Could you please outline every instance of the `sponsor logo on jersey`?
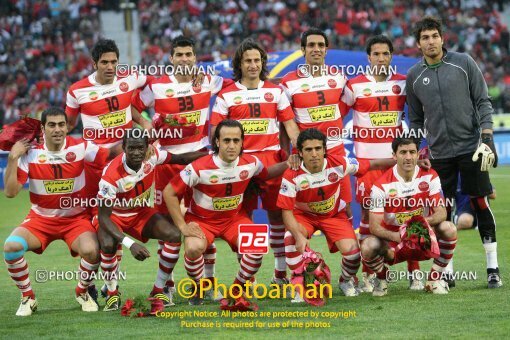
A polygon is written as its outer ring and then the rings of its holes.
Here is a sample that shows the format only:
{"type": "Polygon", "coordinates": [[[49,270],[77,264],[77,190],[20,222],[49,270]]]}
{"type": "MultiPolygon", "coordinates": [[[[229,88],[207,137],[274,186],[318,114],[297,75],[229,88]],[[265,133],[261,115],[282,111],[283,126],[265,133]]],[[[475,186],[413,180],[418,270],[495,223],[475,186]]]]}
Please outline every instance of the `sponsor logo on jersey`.
{"type": "Polygon", "coordinates": [[[337,82],[333,79],[329,79],[328,82],[328,86],[331,88],[336,88],[337,84],[337,82]]]}
{"type": "Polygon", "coordinates": [[[268,102],[272,102],[274,100],[274,96],[271,92],[267,92],[266,94],[265,92],[264,99],[268,102]]]}
{"type": "Polygon", "coordinates": [[[268,119],[251,119],[249,120],[240,120],[239,122],[242,124],[245,134],[266,134],[268,129],[269,121],[268,119]]]}
{"type": "Polygon", "coordinates": [[[212,175],[212,177],[211,175],[209,179],[210,183],[216,184],[214,183],[216,183],[220,180],[219,179],[217,175],[212,175]]]}
{"type": "Polygon", "coordinates": [[[308,92],[310,90],[310,86],[307,84],[302,84],[301,87],[301,91],[304,92],[308,92]]]}
{"type": "Polygon", "coordinates": [[[174,96],[174,92],[173,89],[167,89],[165,92],[165,96],[168,97],[172,97],[174,96]]]}
{"type": "Polygon", "coordinates": [[[129,199],[126,208],[131,208],[142,207],[147,206],[148,203],[150,205],[149,201],[150,203],[151,190],[149,189],[144,192],[138,196],[132,199],[129,199]]]}
{"type": "Polygon", "coordinates": [[[38,157],[39,164],[40,163],[45,163],[47,160],[47,156],[44,154],[40,154],[38,157]]]}
{"type": "Polygon", "coordinates": [[[365,88],[363,91],[363,95],[367,97],[371,95],[372,94],[372,90],[371,92],[370,88],[365,88]]]}
{"type": "Polygon", "coordinates": [[[193,124],[198,125],[200,124],[201,112],[202,111],[193,111],[195,112],[191,112],[180,114],[179,113],[179,117],[185,117],[188,124],[193,124]]]}
{"type": "Polygon", "coordinates": [[[129,85],[125,82],[121,82],[119,86],[119,89],[123,92],[127,92],[129,89],[129,85]]]}
{"type": "Polygon", "coordinates": [[[402,91],[400,86],[398,85],[393,85],[392,90],[393,93],[397,95],[401,93],[401,91],[402,91]]]}
{"type": "Polygon", "coordinates": [[[339,175],[338,177],[337,173],[333,172],[328,175],[328,180],[332,183],[334,183],[338,181],[339,175]]]}
{"type": "Polygon", "coordinates": [[[397,111],[387,111],[385,112],[371,112],[369,113],[370,119],[372,126],[380,127],[395,126],[397,125],[398,121],[399,112],[397,111]]]}
{"type": "Polygon", "coordinates": [[[94,91],[93,91],[89,93],[89,99],[93,101],[95,101],[98,97],[98,93],[94,91]]]}
{"type": "Polygon", "coordinates": [[[317,202],[312,202],[308,203],[308,206],[311,211],[318,214],[324,214],[329,212],[334,208],[335,204],[335,198],[336,197],[332,196],[328,199],[323,201],[317,202]]]}
{"type": "Polygon", "coordinates": [[[151,169],[151,165],[147,163],[144,165],[143,172],[146,174],[150,173],[151,169]]]}
{"type": "Polygon", "coordinates": [[[130,190],[134,187],[134,183],[130,182],[129,182],[124,185],[124,189],[126,192],[130,190]]]}
{"type": "Polygon", "coordinates": [[[249,176],[249,172],[246,170],[244,170],[240,172],[239,176],[241,180],[246,180],[248,177],[249,176]]]}
{"type": "Polygon", "coordinates": [[[424,191],[422,192],[429,190],[429,184],[427,182],[423,181],[421,182],[420,182],[418,187],[420,191],[424,191]]]}
{"type": "Polygon", "coordinates": [[[73,152],[68,152],[65,157],[67,162],[72,162],[76,160],[76,154],[73,152]]]}
{"type": "Polygon", "coordinates": [[[103,128],[107,128],[120,126],[126,124],[126,110],[122,110],[118,111],[105,114],[98,116],[98,118],[103,128]]]}
{"type": "Polygon", "coordinates": [[[395,219],[399,225],[402,225],[406,223],[411,217],[423,215],[424,208],[420,208],[410,212],[398,213],[395,214],[395,219]]]}
{"type": "Polygon", "coordinates": [[[389,192],[389,197],[392,198],[396,197],[397,195],[397,190],[395,189],[390,189],[389,192]]]}
{"type": "Polygon", "coordinates": [[[318,122],[335,120],[336,109],[336,105],[330,105],[328,106],[324,106],[312,108],[307,109],[308,112],[312,121],[314,122],[318,122]]]}
{"type": "Polygon", "coordinates": [[[44,186],[47,193],[50,194],[58,194],[71,193],[73,192],[74,184],[75,179],[66,179],[64,180],[59,180],[43,181],[44,186]]]}
{"type": "Polygon", "coordinates": [[[310,185],[309,186],[309,182],[305,179],[306,180],[301,181],[300,186],[301,189],[304,190],[308,189],[310,185]]]}
{"type": "Polygon", "coordinates": [[[241,195],[236,195],[236,196],[221,198],[213,198],[212,201],[213,205],[213,209],[217,211],[225,211],[232,210],[236,209],[239,205],[241,201],[241,195]]]}
{"type": "Polygon", "coordinates": [[[234,98],[234,102],[237,106],[238,105],[242,103],[242,97],[238,96],[234,98]]]}

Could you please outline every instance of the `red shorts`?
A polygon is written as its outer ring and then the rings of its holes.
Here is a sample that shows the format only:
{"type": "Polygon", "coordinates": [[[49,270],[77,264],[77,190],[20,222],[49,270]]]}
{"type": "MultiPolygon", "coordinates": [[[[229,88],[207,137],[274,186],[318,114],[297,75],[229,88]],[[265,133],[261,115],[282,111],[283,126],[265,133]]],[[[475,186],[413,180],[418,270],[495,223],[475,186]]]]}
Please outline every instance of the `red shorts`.
{"type": "Polygon", "coordinates": [[[396,242],[390,241],[386,243],[388,243],[388,247],[394,251],[394,256],[393,260],[386,260],[385,258],[385,262],[390,265],[394,265],[408,260],[402,253],[396,250],[398,243],[396,242]]]}
{"type": "MultiPolygon", "coordinates": [[[[262,202],[263,208],[267,211],[281,210],[276,204],[281,184],[282,177],[280,176],[267,180],[255,180],[255,184],[257,185],[262,202]]],[[[264,165],[264,167],[268,168],[272,165],[279,163],[283,161],[280,151],[269,150],[271,151],[265,151],[250,153],[252,155],[256,156],[264,165]]],[[[247,192],[243,201],[243,206],[245,210],[252,211],[258,208],[258,197],[254,194],[247,192]]]]}
{"type": "MultiPolygon", "coordinates": [[[[145,243],[150,239],[142,237],[143,230],[151,217],[157,213],[156,209],[152,208],[145,208],[136,215],[129,217],[124,217],[116,215],[113,212],[110,217],[110,218],[119,230],[127,234],[144,243],[145,243]]],[[[99,217],[95,216],[92,221],[93,226],[97,229],[99,228],[99,223],[98,218],[99,217]]]]}
{"type": "MultiPolygon", "coordinates": [[[[351,185],[350,176],[346,176],[341,179],[340,199],[341,199],[347,203],[353,202],[352,201],[352,189],[351,185]]],[[[342,145],[335,147],[331,149],[327,150],[327,154],[333,155],[334,154],[344,157],[346,156],[344,145],[342,143],[342,145]]]]}
{"type": "Polygon", "coordinates": [[[185,218],[186,223],[193,222],[198,224],[206,237],[208,246],[213,243],[215,238],[222,238],[228,243],[233,251],[237,253],[238,247],[238,229],[240,224],[253,224],[253,222],[242,209],[240,213],[231,219],[227,220],[215,221],[197,216],[190,213],[186,213],[185,218]]]}
{"type": "Polygon", "coordinates": [[[370,197],[372,185],[383,175],[385,171],[381,170],[370,170],[364,176],[356,178],[356,201],[361,204],[370,197]]]}
{"type": "Polygon", "coordinates": [[[92,225],[88,214],[85,214],[73,217],[52,217],[50,218],[37,215],[31,212],[27,216],[24,221],[20,226],[27,229],[31,233],[40,241],[41,245],[39,249],[34,250],[35,253],[42,254],[49,244],[55,240],[64,240],[68,246],[72,256],[78,256],[76,252],[72,251],[71,246],[77,237],[86,232],[96,233],[96,231],[92,225]]]}
{"type": "Polygon", "coordinates": [[[316,230],[320,230],[326,237],[331,254],[340,250],[335,246],[335,242],[345,239],[357,239],[352,225],[352,221],[346,215],[345,210],[332,217],[321,217],[308,215],[294,212],[295,217],[299,224],[304,226],[310,238],[316,230]]]}

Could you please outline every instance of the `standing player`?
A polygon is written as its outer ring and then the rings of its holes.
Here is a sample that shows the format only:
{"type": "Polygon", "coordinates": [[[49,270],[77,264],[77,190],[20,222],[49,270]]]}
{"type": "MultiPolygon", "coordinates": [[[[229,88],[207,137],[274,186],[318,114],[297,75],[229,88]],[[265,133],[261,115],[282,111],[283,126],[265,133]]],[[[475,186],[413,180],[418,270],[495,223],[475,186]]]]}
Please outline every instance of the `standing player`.
{"type": "MultiPolygon", "coordinates": [[[[242,224],[249,224],[253,223],[244,209],[242,209],[245,191],[252,177],[266,179],[281,175],[286,168],[286,163],[276,164],[267,169],[259,159],[251,154],[242,153],[244,138],[243,127],[239,121],[225,120],[218,124],[214,134],[213,145],[214,154],[202,158],[188,165],[164,190],[164,199],[173,220],[185,238],[185,266],[189,277],[197,281],[203,277],[204,261],[203,253],[216,237],[220,237],[227,241],[233,251],[237,252],[238,226],[242,224]],[[191,203],[187,213],[183,218],[180,208],[180,199],[190,187],[193,191],[191,203]]],[[[262,255],[254,254],[243,254],[240,263],[240,269],[233,284],[244,285],[260,268],[262,260],[262,255]]],[[[202,304],[198,290],[196,296],[190,299],[190,304],[202,304]]]]}
{"type": "Polygon", "coordinates": [[[58,108],[49,108],[42,113],[41,122],[44,135],[44,143],[32,149],[27,140],[18,141],[10,151],[5,176],[5,195],[10,198],[15,197],[28,179],[30,193],[31,209],[24,222],[7,237],[4,246],[4,255],[9,273],[22,294],[22,300],[16,315],[21,316],[30,316],[37,308],[37,301],[30,282],[28,265],[24,257],[24,252],[31,251],[41,254],[52,241],[61,239],[66,242],[73,256],[77,254],[81,257],[79,269],[80,280],[76,289],[76,298],[86,312],[98,311],[98,307],[87,291],[89,285],[99,266],[99,248],[95,231],[91,224],[85,207],[79,206],[74,207],[69,204],[73,199],[85,197],[85,184],[84,161],[105,164],[109,151],[87,141],[80,141],[67,136],[67,117],[64,111],[58,108]]]}
{"type": "MultiPolygon", "coordinates": [[[[300,170],[286,170],[283,177],[278,199],[278,205],[283,211],[283,218],[287,231],[285,235],[285,246],[287,263],[290,269],[294,270],[300,267],[303,253],[311,237],[316,230],[321,230],[326,237],[331,253],[341,251],[342,255],[341,274],[339,280],[339,287],[345,296],[357,296],[359,292],[355,289],[352,278],[356,275],[360,265],[360,251],[352,223],[345,210],[346,204],[341,198],[341,179],[350,174],[363,174],[370,169],[386,169],[394,164],[394,160],[361,160],[359,164],[356,159],[342,157],[337,154],[326,154],[327,146],[326,136],[316,129],[308,129],[298,134],[297,147],[302,162],[300,170]]],[[[301,297],[296,297],[293,302],[302,302],[301,297]]]]}
{"type": "MultiPolygon", "coordinates": [[[[188,123],[196,124],[197,130],[195,135],[180,139],[172,138],[159,138],[160,148],[173,154],[181,154],[187,152],[205,150],[209,144],[208,132],[209,128],[209,107],[211,96],[217,94],[225,83],[231,83],[218,76],[206,75],[201,85],[194,86],[192,82],[196,65],[195,42],[187,37],[179,36],[172,41],[170,61],[174,68],[176,74],[163,76],[150,82],[141,92],[134,97],[132,103],[140,112],[148,107],[153,107],[155,111],[154,122],[159,122],[170,117],[175,118],[185,117],[188,123]]],[[[165,293],[171,298],[173,285],[172,274],[175,265],[179,257],[181,242],[170,244],[161,242],[158,254],[160,268],[158,272],[155,284],[155,288],[164,287],[166,281],[170,279],[165,289],[165,293]]],[[[169,217],[162,193],[167,184],[185,168],[178,164],[164,164],[156,166],[155,175],[155,206],[159,213],[169,217]]],[[[205,256],[206,263],[205,272],[206,278],[212,278],[214,274],[214,266],[216,255],[216,249],[214,243],[207,250],[205,256]]]]}
{"type": "MultiPolygon", "coordinates": [[[[502,287],[497,258],[496,225],[494,216],[488,203],[488,196],[492,191],[488,171],[492,165],[497,166],[497,155],[493,139],[492,120],[493,110],[483,75],[473,59],[467,54],[447,51],[443,48],[442,29],[440,21],[431,17],[427,17],[416,24],[415,35],[418,47],[424,55],[423,59],[408,71],[407,82],[407,100],[411,125],[411,129],[416,130],[426,128],[430,157],[432,165],[439,175],[446,197],[450,199],[454,198],[459,176],[463,193],[469,195],[478,221],[479,232],[486,254],[488,282],[488,288],[502,287]]],[[[451,217],[451,207],[447,207],[449,221],[451,217]]]]}
{"type": "MultiPolygon", "coordinates": [[[[391,40],[385,36],[379,35],[368,39],[366,50],[372,73],[360,75],[348,81],[342,99],[346,106],[346,112],[353,108],[353,135],[356,157],[361,159],[392,158],[391,143],[394,137],[403,131],[402,124],[406,94],[405,76],[391,72],[390,67],[392,58],[393,48],[391,40]]],[[[369,235],[369,209],[363,204],[369,199],[372,185],[384,172],[380,170],[368,171],[364,176],[357,178],[356,189],[356,199],[361,205],[361,221],[359,229],[360,243],[369,235]]],[[[372,293],[373,287],[372,282],[375,276],[365,264],[363,264],[363,291],[372,293]]],[[[409,289],[421,291],[424,287],[422,281],[415,278],[416,274],[411,276],[409,289]]],[[[408,271],[412,273],[419,270],[419,261],[408,261],[408,271]]]]}
{"type": "MultiPolygon", "coordinates": [[[[238,121],[242,124],[246,137],[243,147],[243,151],[254,155],[267,167],[283,161],[279,137],[280,130],[279,125],[281,121],[292,142],[295,143],[299,130],[294,120],[294,115],[287,99],[282,89],[267,80],[267,54],[259,44],[252,40],[244,40],[237,49],[232,62],[235,83],[224,89],[218,94],[211,118],[211,135],[214,136],[215,126],[225,119],[233,119],[238,121]]],[[[267,211],[270,224],[270,244],[275,256],[275,273],[271,283],[284,284],[289,282],[286,276],[286,268],[284,246],[284,238],[285,228],[282,221],[281,210],[276,206],[276,202],[281,178],[274,178],[268,181],[257,183],[260,189],[263,208],[267,211]]],[[[248,206],[244,206],[249,210],[255,209],[257,201],[256,195],[248,206]]]]}
{"type": "MultiPolygon", "coordinates": [[[[117,245],[121,243],[128,248],[136,259],[142,261],[150,255],[146,248],[124,235],[124,232],[145,243],[150,239],[156,239],[171,242],[179,242],[180,238],[179,231],[155,209],[147,206],[154,179],[154,169],[157,164],[172,163],[186,164],[207,153],[197,152],[179,155],[173,155],[165,151],[153,149],[155,154],[145,161],[149,145],[147,137],[137,138],[132,134],[132,130],[127,130],[123,140],[122,146],[125,153],[119,155],[106,166],[99,184],[98,198],[104,203],[99,209],[98,216],[92,220],[96,228],[99,223],[98,236],[101,249],[101,268],[107,275],[105,281],[108,289],[105,311],[113,311],[118,309],[120,304],[116,275],[117,267],[117,259],[115,252],[117,245]]],[[[166,306],[172,303],[161,291],[152,290],[151,296],[162,300],[166,306]]]]}
{"type": "MultiPolygon", "coordinates": [[[[71,131],[76,125],[79,114],[83,124],[83,134],[85,139],[90,140],[97,144],[112,150],[112,158],[121,152],[121,137],[124,130],[132,127],[134,121],[146,129],[151,129],[151,124],[141,116],[137,110],[132,108],[131,101],[134,91],[146,85],[149,80],[145,75],[135,74],[124,77],[117,77],[116,72],[119,56],[119,51],[115,41],[107,39],[100,39],[91,51],[93,66],[96,72],[73,84],[68,90],[66,104],[66,112],[69,117],[69,125],[71,131]]],[[[99,181],[103,170],[102,165],[95,163],[86,163],[87,196],[92,198],[97,195],[99,181]]],[[[122,249],[119,245],[118,257],[120,262],[122,255],[122,249]]],[[[91,289],[92,295],[97,295],[96,289],[91,289]]],[[[91,214],[97,213],[94,208],[91,214]]]]}
{"type": "Polygon", "coordinates": [[[433,264],[425,288],[435,294],[448,294],[448,284],[441,278],[441,274],[453,256],[457,238],[457,232],[455,226],[450,222],[446,221],[446,211],[441,191],[441,184],[439,178],[434,170],[424,170],[417,167],[419,143],[417,139],[405,138],[397,138],[392,142],[393,158],[397,161],[396,165],[384,173],[376,182],[372,188],[371,198],[372,202],[369,218],[371,236],[367,237],[361,245],[363,259],[376,275],[373,292],[373,296],[383,296],[387,294],[388,283],[386,276],[388,268],[385,262],[391,265],[407,260],[395,248],[401,240],[399,230],[412,216],[423,215],[437,235],[440,253],[439,257],[433,260],[433,264]]]}

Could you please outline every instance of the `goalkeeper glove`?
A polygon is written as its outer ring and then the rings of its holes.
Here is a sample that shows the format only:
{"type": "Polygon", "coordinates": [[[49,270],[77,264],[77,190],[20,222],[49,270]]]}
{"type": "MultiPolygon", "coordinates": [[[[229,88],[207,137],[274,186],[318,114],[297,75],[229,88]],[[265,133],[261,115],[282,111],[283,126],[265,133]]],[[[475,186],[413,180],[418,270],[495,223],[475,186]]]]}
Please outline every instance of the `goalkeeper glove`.
{"type": "Polygon", "coordinates": [[[481,171],[488,171],[490,167],[496,167],[497,165],[498,159],[493,139],[492,134],[482,133],[482,142],[475,152],[472,158],[473,162],[477,162],[480,156],[482,157],[481,162],[481,171]]]}

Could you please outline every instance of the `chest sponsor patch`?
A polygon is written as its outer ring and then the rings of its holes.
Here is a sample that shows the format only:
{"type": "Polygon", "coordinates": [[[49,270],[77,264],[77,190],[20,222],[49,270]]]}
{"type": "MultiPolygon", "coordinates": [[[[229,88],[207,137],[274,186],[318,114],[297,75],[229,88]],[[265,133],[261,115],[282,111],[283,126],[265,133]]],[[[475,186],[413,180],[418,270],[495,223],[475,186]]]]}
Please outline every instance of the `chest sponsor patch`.
{"type": "Polygon", "coordinates": [[[48,194],[57,194],[72,193],[74,188],[74,179],[65,179],[63,180],[59,180],[43,181],[45,189],[48,194]]]}
{"type": "Polygon", "coordinates": [[[330,106],[325,106],[307,109],[310,116],[310,118],[313,122],[317,122],[330,121],[335,119],[336,109],[335,105],[328,105],[330,106]]]}
{"type": "Polygon", "coordinates": [[[221,198],[213,198],[212,201],[213,205],[213,209],[217,211],[225,211],[232,210],[236,209],[239,205],[241,201],[241,195],[236,195],[236,196],[221,198]]]}
{"type": "Polygon", "coordinates": [[[247,134],[266,134],[268,130],[269,120],[267,119],[255,119],[251,120],[240,120],[239,122],[242,124],[244,132],[247,134]]]}
{"type": "Polygon", "coordinates": [[[308,203],[308,206],[311,211],[318,214],[324,214],[329,212],[334,208],[335,202],[335,198],[336,197],[332,196],[328,199],[323,201],[316,202],[312,202],[308,203]]]}
{"type": "Polygon", "coordinates": [[[122,110],[118,111],[105,114],[98,116],[98,118],[103,128],[108,128],[120,126],[126,124],[126,110],[122,110]]]}
{"type": "Polygon", "coordinates": [[[379,127],[383,127],[396,126],[398,121],[398,111],[388,111],[386,112],[372,112],[368,115],[370,115],[370,119],[372,126],[379,127]]]}
{"type": "Polygon", "coordinates": [[[423,215],[424,209],[422,208],[420,208],[410,212],[398,213],[395,214],[395,219],[399,225],[403,225],[404,224],[412,217],[416,216],[423,215]]]}

